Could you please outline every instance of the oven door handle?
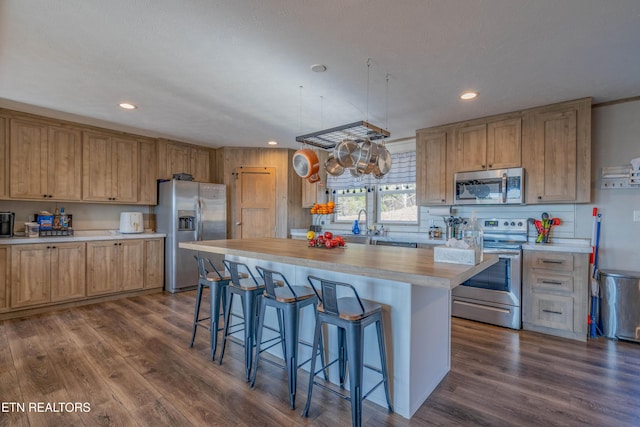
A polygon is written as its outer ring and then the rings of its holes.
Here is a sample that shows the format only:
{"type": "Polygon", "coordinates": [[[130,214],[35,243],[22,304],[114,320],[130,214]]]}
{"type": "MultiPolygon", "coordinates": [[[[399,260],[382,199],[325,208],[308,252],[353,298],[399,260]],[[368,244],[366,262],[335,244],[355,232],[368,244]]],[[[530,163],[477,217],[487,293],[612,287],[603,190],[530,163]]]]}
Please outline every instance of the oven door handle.
{"type": "Polygon", "coordinates": [[[505,257],[513,258],[520,257],[521,255],[521,251],[517,250],[512,250],[498,249],[488,248],[490,249],[485,249],[482,251],[486,254],[494,254],[505,257]]]}

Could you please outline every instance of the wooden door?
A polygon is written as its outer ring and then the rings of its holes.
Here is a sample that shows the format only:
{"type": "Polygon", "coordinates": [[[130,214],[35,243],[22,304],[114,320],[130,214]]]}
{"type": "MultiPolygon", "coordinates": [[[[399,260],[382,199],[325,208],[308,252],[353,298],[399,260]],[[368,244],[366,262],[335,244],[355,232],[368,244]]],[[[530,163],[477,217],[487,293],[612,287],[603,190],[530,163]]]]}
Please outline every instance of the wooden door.
{"type": "Polygon", "coordinates": [[[51,268],[51,301],[54,302],[83,298],[86,294],[86,270],[85,266],[86,254],[84,241],[76,243],[61,243],[52,245],[51,268]]]}
{"type": "Polygon", "coordinates": [[[276,221],[275,215],[276,209],[276,169],[269,167],[240,167],[235,169],[236,182],[235,199],[235,221],[233,233],[234,238],[252,238],[275,237],[276,233],[275,227],[276,221]]]}
{"type": "Polygon", "coordinates": [[[94,133],[83,133],[83,200],[90,201],[107,201],[112,200],[112,178],[111,155],[112,157],[111,138],[106,135],[94,133]]]}
{"type": "Polygon", "coordinates": [[[194,180],[200,182],[211,182],[210,173],[210,154],[208,149],[204,149],[190,148],[190,172],[192,175],[194,180]]]}
{"type": "Polygon", "coordinates": [[[530,149],[536,166],[530,174],[533,179],[528,180],[528,194],[533,197],[527,197],[527,203],[540,203],[564,201],[569,202],[576,200],[577,166],[577,111],[573,108],[563,111],[540,112],[534,115],[533,143],[530,149]]]}
{"type": "Polygon", "coordinates": [[[50,286],[51,244],[34,244],[32,245],[14,245],[11,249],[11,308],[17,308],[46,303],[50,302],[51,298],[50,286]]]}
{"type": "Polygon", "coordinates": [[[9,273],[9,247],[5,246],[0,246],[0,312],[8,308],[8,295],[9,273]]]}
{"type": "Polygon", "coordinates": [[[447,203],[447,196],[452,197],[448,194],[447,179],[447,130],[439,130],[439,131],[424,133],[419,133],[416,143],[416,157],[417,175],[416,179],[418,200],[420,205],[439,205],[447,203]]]}
{"type": "Polygon", "coordinates": [[[134,203],[138,201],[138,172],[139,168],[138,159],[138,141],[121,138],[113,138],[112,143],[111,168],[112,168],[112,199],[117,202],[134,203]]]}
{"type": "Polygon", "coordinates": [[[119,242],[118,246],[119,250],[119,267],[121,271],[120,281],[118,290],[122,291],[142,289],[144,285],[144,264],[145,260],[144,253],[144,240],[124,240],[119,242]]]}
{"type": "Polygon", "coordinates": [[[10,196],[15,198],[42,199],[51,197],[47,189],[47,126],[43,124],[16,119],[11,119],[10,145],[10,196]]]}
{"type": "Polygon", "coordinates": [[[497,169],[521,167],[521,154],[522,150],[521,143],[521,127],[522,119],[518,116],[517,118],[507,119],[496,122],[489,123],[487,127],[487,169],[497,169]]]}
{"type": "Polygon", "coordinates": [[[118,241],[95,241],[86,243],[87,259],[86,269],[87,287],[87,296],[101,295],[115,292],[118,286],[120,277],[119,270],[118,241]]]}
{"type": "Polygon", "coordinates": [[[157,145],[155,141],[139,141],[139,159],[140,163],[139,172],[138,203],[148,205],[157,205],[157,190],[158,166],[157,145]]]}
{"type": "Polygon", "coordinates": [[[455,138],[456,144],[456,172],[485,170],[487,166],[486,155],[487,139],[486,141],[487,127],[485,123],[481,124],[462,127],[457,129],[455,138]]]}
{"type": "Polygon", "coordinates": [[[53,126],[48,126],[47,153],[47,177],[48,184],[47,191],[54,199],[61,200],[81,200],[82,196],[82,141],[80,131],[72,129],[53,126]]]}
{"type": "Polygon", "coordinates": [[[164,239],[150,239],[145,241],[145,255],[144,288],[162,288],[164,284],[164,239]]]}
{"type": "Polygon", "coordinates": [[[0,198],[4,198],[8,195],[7,184],[7,173],[9,165],[8,146],[8,119],[4,117],[0,117],[0,188],[0,198]]]}

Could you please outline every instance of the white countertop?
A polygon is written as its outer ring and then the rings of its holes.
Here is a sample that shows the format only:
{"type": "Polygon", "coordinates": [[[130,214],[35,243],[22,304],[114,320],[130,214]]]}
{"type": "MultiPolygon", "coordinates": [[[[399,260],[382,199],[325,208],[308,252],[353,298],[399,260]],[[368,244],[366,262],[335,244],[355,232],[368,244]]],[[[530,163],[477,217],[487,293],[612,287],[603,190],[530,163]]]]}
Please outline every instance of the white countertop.
{"type": "Polygon", "coordinates": [[[166,235],[162,233],[157,233],[150,231],[146,231],[142,233],[128,234],[123,234],[116,230],[94,230],[92,231],[75,231],[73,236],[40,237],[34,238],[23,237],[19,236],[6,239],[0,239],[0,245],[27,244],[49,243],[58,242],[70,242],[93,241],[113,240],[134,239],[164,238],[166,235]]]}
{"type": "Polygon", "coordinates": [[[592,249],[588,239],[554,239],[554,241],[550,243],[541,243],[529,242],[522,246],[523,250],[529,250],[553,252],[589,253],[591,253],[592,249]]]}

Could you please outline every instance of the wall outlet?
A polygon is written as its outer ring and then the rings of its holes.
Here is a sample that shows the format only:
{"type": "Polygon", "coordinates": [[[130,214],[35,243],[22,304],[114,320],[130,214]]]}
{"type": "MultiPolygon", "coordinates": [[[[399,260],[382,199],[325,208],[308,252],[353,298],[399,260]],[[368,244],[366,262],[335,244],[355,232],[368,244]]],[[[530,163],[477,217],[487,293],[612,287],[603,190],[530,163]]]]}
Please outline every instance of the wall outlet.
{"type": "Polygon", "coordinates": [[[633,213],[633,221],[636,222],[640,222],[640,210],[634,210],[633,213]]]}

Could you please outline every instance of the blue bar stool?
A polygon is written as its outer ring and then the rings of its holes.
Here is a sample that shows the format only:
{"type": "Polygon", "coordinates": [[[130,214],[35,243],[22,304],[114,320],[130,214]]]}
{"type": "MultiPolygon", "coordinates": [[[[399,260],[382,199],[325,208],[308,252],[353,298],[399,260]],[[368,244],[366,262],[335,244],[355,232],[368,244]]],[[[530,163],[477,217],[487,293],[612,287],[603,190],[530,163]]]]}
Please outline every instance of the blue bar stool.
{"type": "MultiPolygon", "coordinates": [[[[244,331],[244,341],[243,344],[245,352],[245,373],[247,383],[250,379],[250,374],[252,369],[253,355],[253,348],[255,344],[255,334],[258,317],[259,299],[261,299],[265,286],[253,274],[246,264],[228,260],[224,260],[224,263],[231,276],[231,281],[227,288],[227,298],[224,316],[224,328],[222,345],[218,363],[221,365],[227,340],[233,338],[233,334],[244,331]],[[238,295],[242,299],[243,320],[242,327],[238,329],[231,331],[231,326],[240,326],[240,324],[235,325],[231,325],[233,296],[238,295]]],[[[279,316],[280,330],[282,330],[281,319],[279,316]]]]}
{"type": "Polygon", "coordinates": [[[190,345],[192,348],[194,343],[198,325],[210,331],[210,359],[214,360],[217,345],[218,335],[218,331],[223,330],[219,326],[219,320],[221,315],[220,304],[226,303],[226,289],[229,284],[230,278],[221,274],[209,258],[206,258],[208,262],[211,271],[207,270],[205,263],[205,258],[199,256],[193,255],[197,263],[199,277],[198,281],[197,292],[192,335],[190,345]],[[200,310],[203,288],[209,288],[210,292],[210,309],[209,316],[200,318],[200,310]],[[207,326],[203,323],[209,321],[207,326]]]}
{"type": "MultiPolygon", "coordinates": [[[[317,307],[318,299],[313,289],[306,286],[292,286],[282,273],[261,267],[255,268],[264,280],[265,289],[261,300],[256,342],[261,344],[256,346],[254,367],[251,379],[251,387],[254,388],[261,352],[269,349],[279,342],[273,343],[261,349],[263,332],[266,307],[275,307],[278,317],[284,319],[284,331],[280,330],[281,336],[284,340],[284,349],[283,353],[288,377],[288,384],[290,404],[290,409],[295,409],[295,404],[297,377],[297,369],[307,363],[313,358],[317,357],[317,352],[313,353],[310,358],[298,364],[298,345],[300,344],[312,347],[312,345],[299,340],[299,314],[304,307],[313,306],[315,312],[317,307]],[[278,278],[276,282],[273,277],[278,278]],[[279,282],[283,285],[278,286],[279,282]]],[[[319,349],[322,364],[324,367],[324,351],[321,339],[319,349]]]]}
{"type": "Polygon", "coordinates": [[[355,288],[350,284],[327,280],[314,276],[308,276],[308,280],[321,302],[316,311],[316,324],[314,338],[314,352],[317,351],[320,341],[322,324],[335,325],[338,329],[338,359],[331,362],[327,366],[339,361],[340,384],[343,388],[346,369],[348,363],[350,391],[349,395],[338,392],[322,383],[316,382],[315,358],[311,359],[311,365],[308,394],[303,416],[308,416],[311,400],[313,386],[317,385],[341,396],[351,402],[352,416],[352,426],[357,427],[362,426],[362,400],[383,383],[389,412],[393,412],[389,391],[386,361],[386,354],[382,321],[382,306],[377,303],[360,298],[355,288]],[[364,328],[375,322],[378,338],[379,353],[381,365],[380,369],[365,365],[363,356],[364,342],[364,328]],[[381,380],[368,391],[363,394],[362,385],[364,367],[381,374],[381,380]],[[349,294],[354,296],[337,297],[339,288],[344,289],[344,294],[349,294]],[[319,282],[321,289],[321,293],[316,289],[319,282]],[[346,351],[346,361],[344,356],[346,351]]]}

